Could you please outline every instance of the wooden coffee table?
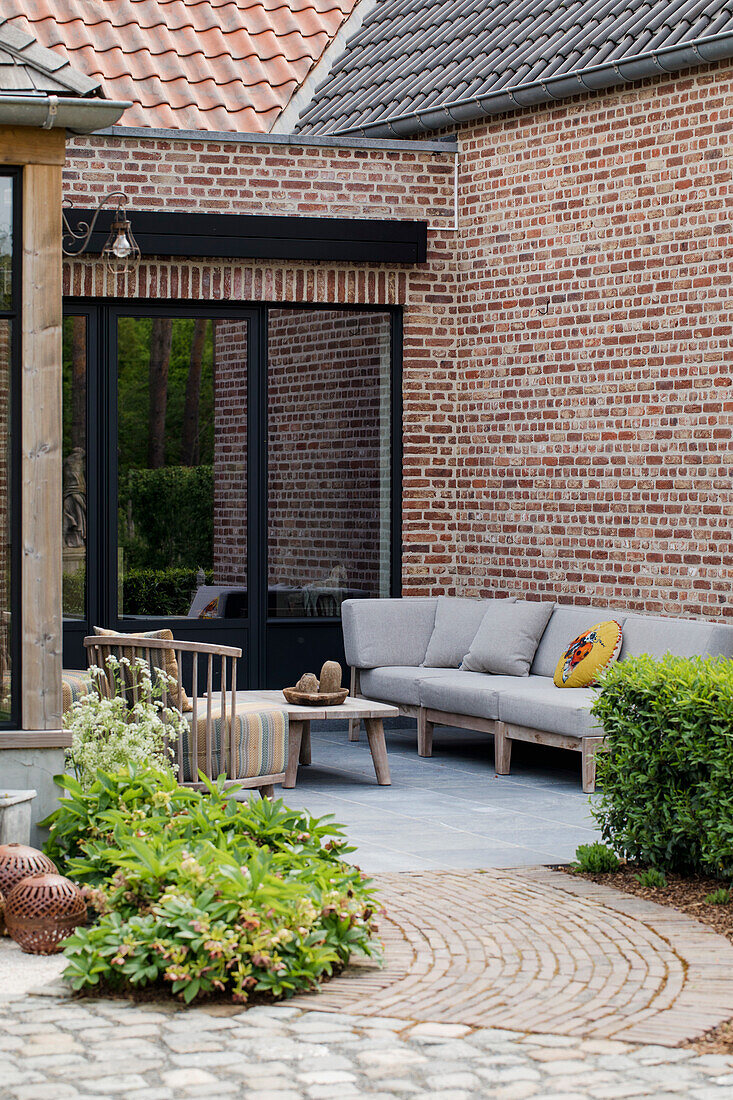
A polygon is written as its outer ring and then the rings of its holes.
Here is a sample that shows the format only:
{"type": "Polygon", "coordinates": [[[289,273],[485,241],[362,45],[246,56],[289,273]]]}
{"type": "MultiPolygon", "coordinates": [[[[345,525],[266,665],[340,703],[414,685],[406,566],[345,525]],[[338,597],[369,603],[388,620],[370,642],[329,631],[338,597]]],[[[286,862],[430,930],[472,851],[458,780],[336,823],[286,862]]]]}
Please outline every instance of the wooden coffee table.
{"type": "Polygon", "coordinates": [[[281,691],[275,690],[237,691],[237,698],[250,703],[260,700],[270,706],[274,706],[288,713],[290,734],[288,763],[283,784],[284,789],[295,788],[298,764],[309,765],[311,760],[310,721],[364,721],[378,785],[391,785],[391,781],[384,736],[383,719],[399,716],[399,709],[392,705],[360,698],[349,697],[339,706],[323,707],[297,706],[286,702],[281,691]]]}

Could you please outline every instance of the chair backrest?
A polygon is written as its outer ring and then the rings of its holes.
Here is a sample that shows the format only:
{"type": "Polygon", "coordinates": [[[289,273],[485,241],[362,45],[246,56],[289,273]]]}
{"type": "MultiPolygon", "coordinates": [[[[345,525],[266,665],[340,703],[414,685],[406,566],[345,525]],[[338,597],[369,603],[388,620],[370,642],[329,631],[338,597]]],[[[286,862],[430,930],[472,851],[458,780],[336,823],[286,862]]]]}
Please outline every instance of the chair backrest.
{"type": "MultiPolygon", "coordinates": [[[[167,672],[160,676],[163,706],[175,706],[182,710],[181,699],[191,704],[185,707],[191,730],[188,742],[192,780],[196,777],[197,769],[193,761],[212,779],[215,723],[219,723],[221,739],[228,731],[231,743],[229,747],[230,760],[235,760],[235,719],[237,712],[237,661],[243,656],[240,648],[206,643],[151,638],[127,634],[92,635],[84,639],[88,663],[106,669],[108,656],[141,658],[149,665],[154,680],[156,672],[167,672]],[[189,701],[183,689],[184,658],[191,663],[191,692],[189,701]],[[201,698],[198,688],[200,658],[205,667],[205,695],[201,698]],[[175,658],[175,673],[168,672],[173,666],[169,658],[175,658]],[[169,682],[171,675],[178,685],[174,688],[169,682]]],[[[124,685],[125,695],[134,705],[140,698],[140,687],[134,675],[124,685]]],[[[115,680],[109,675],[104,675],[97,686],[100,692],[109,696],[116,692],[115,680]]],[[[176,748],[179,782],[184,776],[184,743],[179,737],[176,748]]]]}

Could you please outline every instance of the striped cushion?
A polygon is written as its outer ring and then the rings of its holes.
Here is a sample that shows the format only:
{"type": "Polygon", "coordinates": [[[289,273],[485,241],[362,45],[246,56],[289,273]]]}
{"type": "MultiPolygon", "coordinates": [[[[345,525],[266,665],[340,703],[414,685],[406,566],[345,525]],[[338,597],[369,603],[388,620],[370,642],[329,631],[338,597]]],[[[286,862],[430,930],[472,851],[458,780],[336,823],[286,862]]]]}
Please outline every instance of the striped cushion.
{"type": "MultiPolygon", "coordinates": [[[[219,702],[212,704],[212,761],[210,777],[215,778],[224,773],[230,779],[240,779],[284,773],[288,757],[288,714],[278,709],[263,707],[262,703],[238,704],[234,728],[234,759],[232,765],[231,738],[232,721],[229,713],[222,719],[219,702]]],[[[197,706],[197,760],[193,766],[190,737],[184,734],[182,774],[178,777],[181,782],[197,781],[199,769],[208,775],[206,745],[206,699],[200,699],[197,706]]],[[[190,729],[193,724],[193,714],[184,714],[190,729]]]]}
{"type": "Polygon", "coordinates": [[[72,704],[82,697],[89,695],[93,688],[92,678],[87,671],[77,670],[62,670],[62,707],[64,715],[71,710],[72,704]]]}

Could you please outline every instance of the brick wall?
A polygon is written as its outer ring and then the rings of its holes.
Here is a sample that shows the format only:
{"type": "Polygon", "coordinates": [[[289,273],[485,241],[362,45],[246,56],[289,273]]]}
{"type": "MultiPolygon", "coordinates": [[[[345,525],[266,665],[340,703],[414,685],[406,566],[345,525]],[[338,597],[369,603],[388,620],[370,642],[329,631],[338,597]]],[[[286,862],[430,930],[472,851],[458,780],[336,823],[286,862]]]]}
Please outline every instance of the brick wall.
{"type": "Polygon", "coordinates": [[[460,128],[461,255],[454,465],[450,473],[457,492],[455,589],[467,593],[494,588],[526,595],[559,594],[563,601],[601,600],[651,611],[716,617],[733,615],[733,497],[731,493],[733,400],[731,388],[733,252],[731,213],[732,66],[722,66],[460,128]]]}
{"type": "Polygon", "coordinates": [[[428,264],[416,268],[247,262],[145,263],[131,282],[113,281],[94,263],[77,262],[66,271],[71,293],[404,307],[403,582],[405,592],[552,594],[567,602],[592,600],[653,611],[714,617],[733,614],[731,531],[731,229],[725,211],[730,200],[731,66],[720,66],[458,128],[460,151],[460,230],[452,232],[452,157],[441,154],[260,145],[243,147],[120,138],[76,138],[70,144],[66,189],[79,203],[121,184],[139,207],[430,219],[428,264]]]}
{"type": "MultiPolygon", "coordinates": [[[[312,304],[404,307],[403,373],[404,429],[405,545],[404,566],[405,588],[452,584],[456,538],[432,522],[437,504],[447,500],[443,483],[452,456],[451,413],[455,400],[455,297],[453,156],[416,148],[412,150],[296,146],[219,144],[213,141],[176,141],[154,138],[92,136],[69,139],[64,193],[80,206],[89,206],[110,190],[122,186],[137,209],[317,215],[428,220],[428,263],[419,266],[205,260],[169,262],[149,259],[129,279],[109,275],[99,263],[81,259],[65,265],[65,293],[75,296],[312,304]]],[[[314,561],[288,561],[281,539],[273,563],[273,574],[312,573],[314,561]]],[[[374,564],[367,565],[363,537],[354,535],[338,552],[361,555],[359,571],[374,578],[374,564]]],[[[235,572],[244,549],[228,542],[229,567],[235,572]]],[[[225,568],[224,545],[217,548],[219,567],[225,568]]],[[[309,400],[324,403],[323,390],[312,393],[309,400]]],[[[323,557],[327,572],[331,567],[332,546],[323,557]]],[[[242,516],[232,516],[232,527],[242,516]]]]}

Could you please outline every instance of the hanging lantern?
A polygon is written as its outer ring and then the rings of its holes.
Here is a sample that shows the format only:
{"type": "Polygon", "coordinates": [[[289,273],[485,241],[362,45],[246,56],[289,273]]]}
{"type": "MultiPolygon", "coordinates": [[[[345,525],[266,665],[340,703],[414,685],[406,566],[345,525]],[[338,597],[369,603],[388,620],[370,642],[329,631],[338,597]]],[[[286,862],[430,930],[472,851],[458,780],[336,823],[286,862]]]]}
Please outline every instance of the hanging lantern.
{"type": "Polygon", "coordinates": [[[80,256],[88,249],[100,212],[108,205],[115,204],[110,231],[101,252],[101,256],[108,270],[114,274],[129,274],[135,269],[141,258],[141,253],[132,231],[130,222],[125,213],[125,209],[128,199],[124,192],[115,191],[110,193],[101,199],[90,221],[77,221],[73,226],[66,213],[74,208],[70,200],[64,200],[62,213],[63,223],[62,249],[65,256],[71,257],[80,256]]]}

